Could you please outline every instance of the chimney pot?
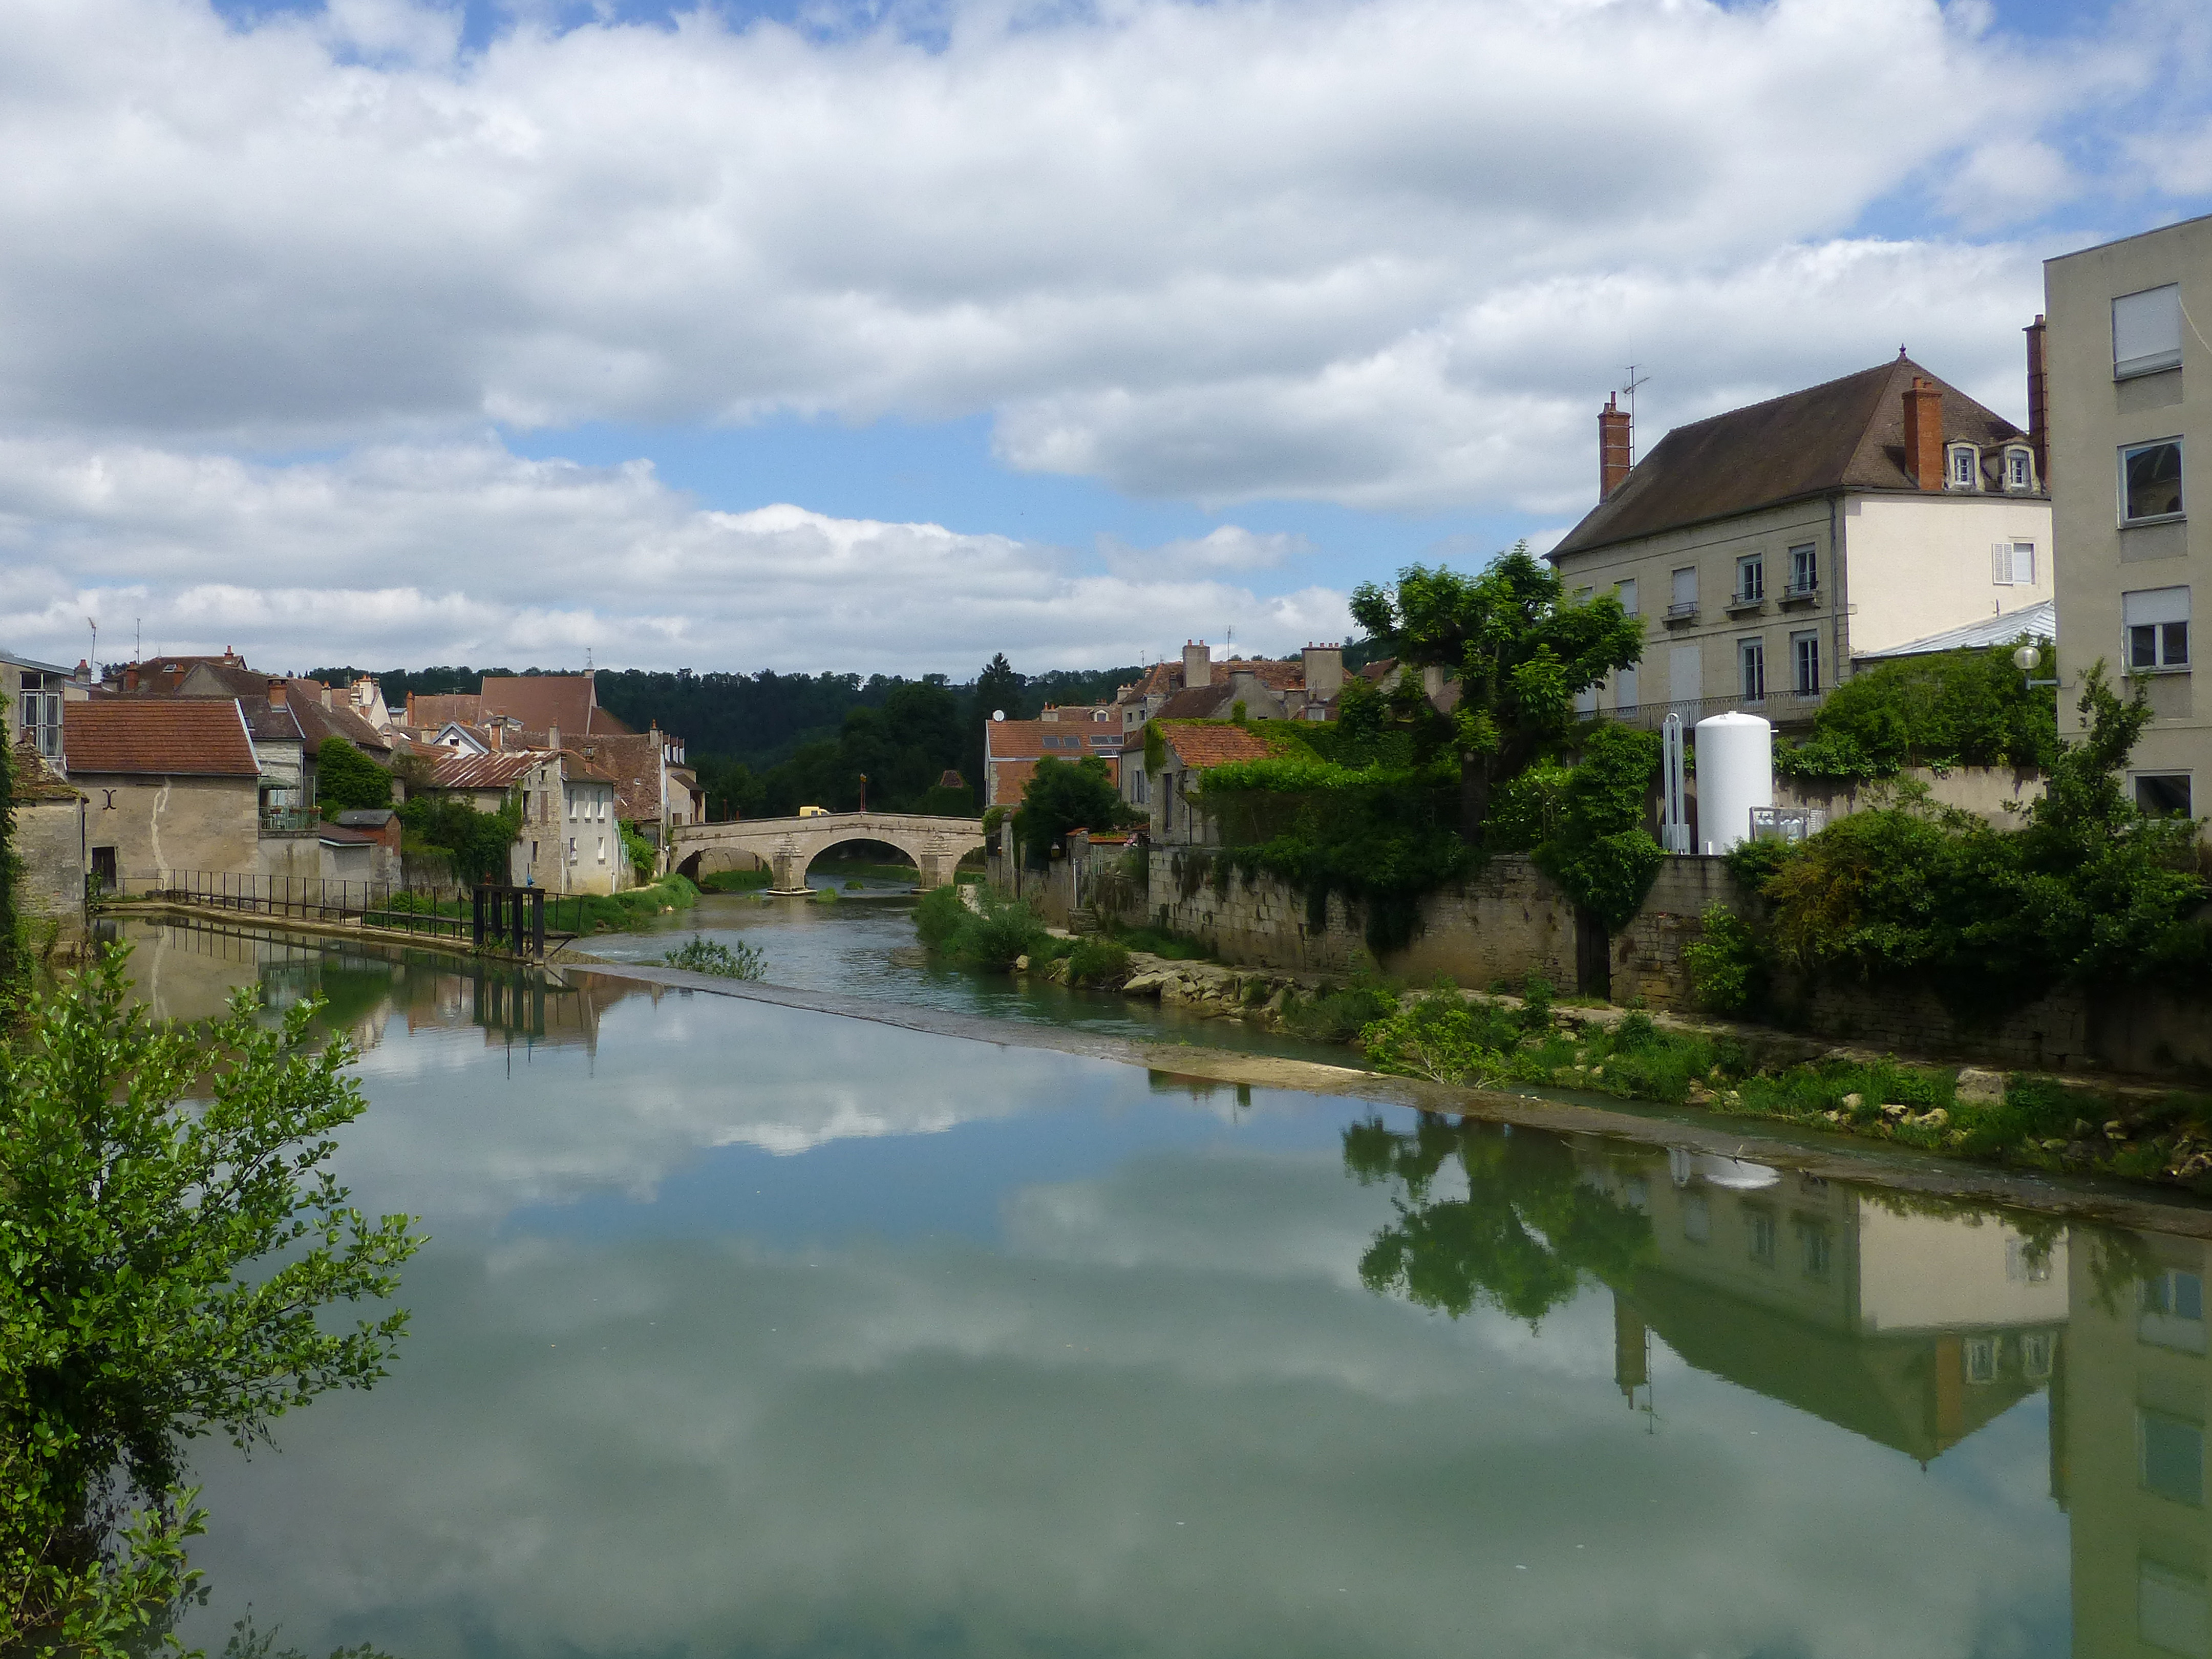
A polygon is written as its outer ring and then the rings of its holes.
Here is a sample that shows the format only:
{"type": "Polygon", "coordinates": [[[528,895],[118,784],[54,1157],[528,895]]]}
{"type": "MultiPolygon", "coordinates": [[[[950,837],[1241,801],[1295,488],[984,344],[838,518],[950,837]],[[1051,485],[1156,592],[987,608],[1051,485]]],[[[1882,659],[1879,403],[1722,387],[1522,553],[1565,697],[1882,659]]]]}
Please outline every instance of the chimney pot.
{"type": "Polygon", "coordinates": [[[1626,480],[1632,470],[1632,428],[1630,415],[1617,407],[1617,394],[1612,394],[1598,417],[1600,442],[1601,478],[1601,501],[1610,497],[1626,480]]]}

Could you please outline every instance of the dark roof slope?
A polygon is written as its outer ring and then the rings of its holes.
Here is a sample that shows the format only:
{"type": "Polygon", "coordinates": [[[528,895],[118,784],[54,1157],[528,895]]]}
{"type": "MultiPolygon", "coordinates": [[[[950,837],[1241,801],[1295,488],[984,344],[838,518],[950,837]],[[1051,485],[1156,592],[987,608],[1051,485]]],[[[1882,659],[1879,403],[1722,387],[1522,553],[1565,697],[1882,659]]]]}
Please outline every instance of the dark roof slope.
{"type": "Polygon", "coordinates": [[[1926,375],[1942,391],[1942,437],[1986,447],[2025,436],[2017,428],[1902,356],[1890,363],[1675,428],[1661,440],[1615,493],[1592,510],[1550,553],[1551,559],[1836,490],[1918,492],[1905,465],[1903,397],[1914,375],[1926,375]]]}
{"type": "Polygon", "coordinates": [[[500,713],[516,717],[531,731],[543,731],[557,726],[564,738],[587,735],[628,734],[630,729],[611,713],[597,706],[593,675],[550,675],[486,676],[481,680],[480,703],[484,714],[500,713]]]}
{"type": "Polygon", "coordinates": [[[71,775],[205,775],[258,777],[258,768],[242,714],[236,702],[209,698],[166,699],[142,696],[64,702],[64,747],[65,763],[71,775]]]}

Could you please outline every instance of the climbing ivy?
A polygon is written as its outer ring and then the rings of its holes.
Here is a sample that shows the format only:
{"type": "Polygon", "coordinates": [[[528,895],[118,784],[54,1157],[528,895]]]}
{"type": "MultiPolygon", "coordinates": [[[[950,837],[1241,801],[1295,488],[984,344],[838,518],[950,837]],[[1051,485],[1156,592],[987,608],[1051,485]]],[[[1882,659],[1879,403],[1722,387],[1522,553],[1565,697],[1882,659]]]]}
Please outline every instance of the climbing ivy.
{"type": "MultiPolygon", "coordinates": [[[[1894,776],[1909,767],[1997,766],[2045,769],[2059,754],[2055,695],[2050,688],[2031,686],[2010,657],[2019,641],[2002,646],[1950,652],[1882,663],[1852,677],[1829,694],[1805,740],[1776,744],[1774,764],[1778,775],[1810,781],[1863,781],[1894,776]]],[[[2055,674],[2048,644],[2039,678],[2055,674]]]]}

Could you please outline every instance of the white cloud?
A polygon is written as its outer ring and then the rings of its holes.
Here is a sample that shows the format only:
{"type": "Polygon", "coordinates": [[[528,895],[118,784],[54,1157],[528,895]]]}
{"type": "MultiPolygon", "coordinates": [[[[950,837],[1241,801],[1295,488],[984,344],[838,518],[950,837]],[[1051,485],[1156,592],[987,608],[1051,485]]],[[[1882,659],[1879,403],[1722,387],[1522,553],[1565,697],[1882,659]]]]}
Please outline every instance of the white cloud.
{"type": "Polygon", "coordinates": [[[1025,660],[1100,666],[1139,660],[1189,616],[1234,625],[1249,648],[1279,653],[1346,631],[1345,596],[1319,586],[1265,599],[1221,577],[1289,550],[1291,540],[1224,526],[1187,559],[1139,560],[1128,574],[1085,572],[1066,550],[933,526],[835,519],[784,504],[736,514],[700,510],[641,463],[603,469],[519,459],[495,444],[366,448],[337,461],[270,465],[143,447],[0,441],[0,637],[32,653],[72,661],[87,650],[86,616],[101,620],[106,655],[119,655],[135,625],[153,651],[240,649],[258,667],[412,662],[580,665],[588,649],[601,665],[860,667],[884,672],[968,672],[1002,648],[1025,660]]]}
{"type": "Polygon", "coordinates": [[[1285,532],[1255,532],[1234,525],[1223,525],[1202,538],[1177,538],[1152,548],[1137,548],[1108,534],[1098,537],[1098,550],[1108,568],[1118,575],[1153,576],[1178,573],[1254,571],[1277,568],[1297,559],[1310,556],[1316,549],[1304,535],[1285,532]]]}
{"type": "Polygon", "coordinates": [[[1206,7],[1143,0],[1052,11],[953,4],[933,45],[853,21],[823,36],[686,13],[674,27],[518,25],[478,55],[460,52],[451,9],[349,0],[320,18],[228,28],[195,0],[22,0],[0,50],[11,97],[0,108],[0,414],[28,428],[332,444],[469,421],[741,420],[773,410],[924,418],[992,411],[1010,462],[1210,502],[1293,495],[1384,507],[1547,501],[1584,487],[1587,412],[1632,350],[1696,402],[1734,358],[1778,386],[1864,362],[1869,295],[1849,275],[1871,258],[1893,277],[1879,333],[1906,332],[1946,372],[1987,374],[2036,278],[2022,251],[1837,240],[1900,183],[1972,152],[1971,176],[2043,199],[2069,175],[2033,128],[2143,71],[2139,52],[2033,61],[1927,0],[1784,0],[1770,6],[1565,0],[1245,0],[1206,7]]]}

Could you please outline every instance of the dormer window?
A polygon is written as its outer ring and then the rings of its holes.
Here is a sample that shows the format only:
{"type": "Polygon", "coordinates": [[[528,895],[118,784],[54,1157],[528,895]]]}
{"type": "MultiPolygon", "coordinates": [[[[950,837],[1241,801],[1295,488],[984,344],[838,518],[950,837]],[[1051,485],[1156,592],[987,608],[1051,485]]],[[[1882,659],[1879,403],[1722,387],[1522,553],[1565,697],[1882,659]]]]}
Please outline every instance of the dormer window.
{"type": "Polygon", "coordinates": [[[1980,460],[1978,451],[1972,445],[1954,444],[1947,447],[1947,485],[1950,489],[1970,491],[1975,489],[1979,483],[1980,460]]]}
{"type": "Polygon", "coordinates": [[[2005,489],[2010,493],[2027,493],[2034,489],[2034,476],[2033,451],[2023,446],[2009,446],[2003,451],[2003,477],[2005,489]]]}

